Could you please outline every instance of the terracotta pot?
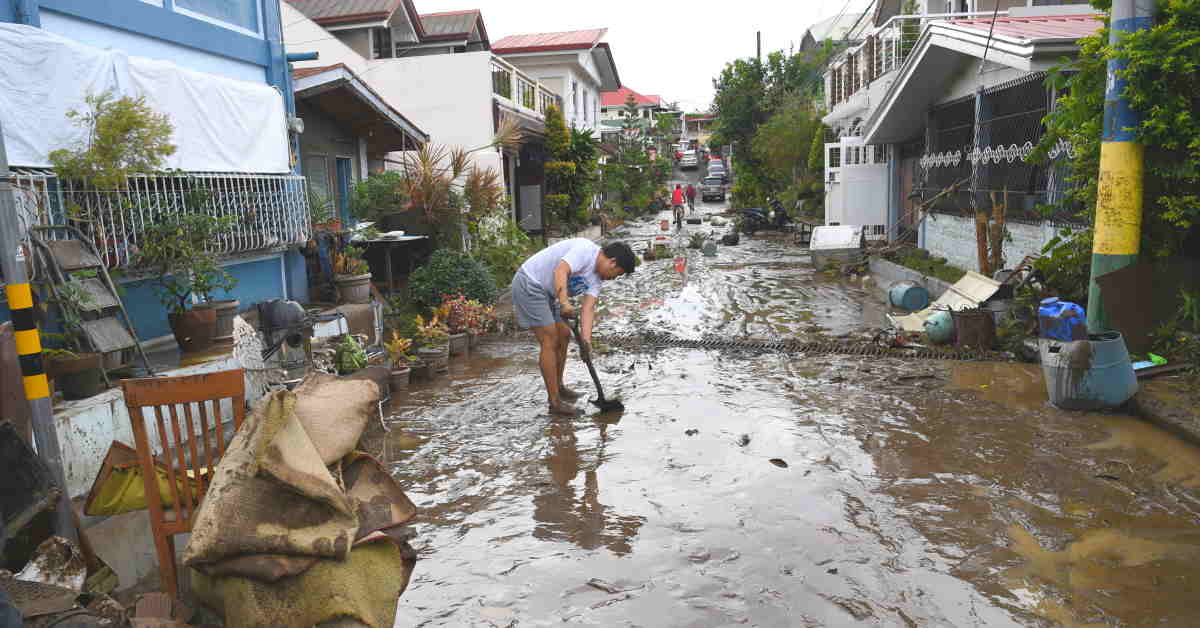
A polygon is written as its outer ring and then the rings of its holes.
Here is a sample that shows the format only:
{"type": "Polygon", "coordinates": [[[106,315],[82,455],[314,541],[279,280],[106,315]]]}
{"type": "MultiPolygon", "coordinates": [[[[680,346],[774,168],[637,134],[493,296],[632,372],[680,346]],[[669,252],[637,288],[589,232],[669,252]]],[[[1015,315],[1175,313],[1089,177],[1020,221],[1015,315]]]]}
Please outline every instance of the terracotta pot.
{"type": "Polygon", "coordinates": [[[389,380],[391,389],[393,394],[397,394],[408,389],[412,371],[411,367],[403,367],[391,371],[389,380]]]}
{"type": "Polygon", "coordinates": [[[237,314],[240,302],[236,299],[207,301],[193,307],[195,309],[212,308],[216,313],[216,320],[213,341],[215,345],[232,345],[234,320],[237,314]]]}
{"type": "Polygon", "coordinates": [[[46,372],[48,377],[54,379],[56,388],[62,391],[64,399],[69,400],[83,399],[96,395],[105,390],[102,367],[103,355],[99,353],[83,353],[73,357],[49,357],[46,362],[46,372]]]}
{"type": "Polygon", "coordinates": [[[216,324],[216,310],[209,308],[201,308],[178,313],[168,313],[168,321],[180,349],[185,353],[192,353],[209,349],[212,345],[216,324]]]}
{"type": "Polygon", "coordinates": [[[335,275],[335,282],[341,302],[351,304],[364,304],[370,302],[371,273],[357,275],[335,275]]]}
{"type": "Polygon", "coordinates": [[[450,356],[460,356],[469,353],[469,341],[468,334],[464,332],[462,333],[450,334],[448,343],[449,349],[450,356]]]}

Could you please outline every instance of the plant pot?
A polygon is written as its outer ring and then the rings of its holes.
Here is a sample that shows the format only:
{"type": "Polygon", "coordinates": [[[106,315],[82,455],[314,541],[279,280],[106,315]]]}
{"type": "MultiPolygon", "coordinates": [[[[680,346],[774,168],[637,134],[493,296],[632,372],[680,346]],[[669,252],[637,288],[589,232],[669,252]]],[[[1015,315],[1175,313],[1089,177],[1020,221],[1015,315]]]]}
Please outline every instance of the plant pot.
{"type": "Polygon", "coordinates": [[[351,304],[364,304],[370,302],[371,273],[356,275],[335,275],[335,283],[341,302],[351,304]]]}
{"type": "Polygon", "coordinates": [[[423,347],[418,350],[419,357],[430,367],[431,375],[448,371],[448,351],[447,346],[443,345],[439,347],[423,347]]]}
{"type": "Polygon", "coordinates": [[[393,394],[397,394],[408,389],[412,371],[412,367],[402,367],[402,368],[391,370],[389,380],[391,389],[393,394]]]}
{"type": "Polygon", "coordinates": [[[213,309],[216,313],[216,319],[213,340],[214,345],[230,346],[234,343],[233,333],[234,319],[237,314],[240,303],[237,299],[227,299],[204,302],[195,306],[195,309],[213,309]]]}
{"type": "Polygon", "coordinates": [[[337,219],[321,223],[314,224],[314,231],[323,231],[333,233],[338,233],[342,231],[342,220],[337,219]]]}
{"type": "Polygon", "coordinates": [[[62,392],[65,400],[84,399],[99,394],[105,390],[102,367],[103,355],[99,353],[85,353],[73,358],[65,357],[52,357],[47,360],[47,375],[54,379],[56,388],[62,392]]]}
{"type": "Polygon", "coordinates": [[[428,364],[423,361],[413,362],[410,368],[410,380],[423,380],[431,378],[431,370],[428,364]]]}
{"type": "Polygon", "coordinates": [[[169,325],[182,352],[191,353],[207,350],[212,346],[216,323],[216,311],[211,308],[201,308],[178,313],[168,313],[168,319],[169,325]]]}
{"type": "Polygon", "coordinates": [[[469,351],[469,338],[466,332],[454,333],[449,336],[448,344],[449,350],[449,355],[454,356],[466,355],[469,351]]]}

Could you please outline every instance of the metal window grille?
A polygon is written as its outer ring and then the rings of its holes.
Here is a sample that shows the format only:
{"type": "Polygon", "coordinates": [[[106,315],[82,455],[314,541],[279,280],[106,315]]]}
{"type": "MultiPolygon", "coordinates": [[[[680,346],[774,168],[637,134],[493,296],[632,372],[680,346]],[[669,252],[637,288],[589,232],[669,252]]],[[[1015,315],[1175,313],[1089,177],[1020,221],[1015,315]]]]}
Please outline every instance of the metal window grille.
{"type": "Polygon", "coordinates": [[[72,223],[91,238],[110,268],[129,268],[135,264],[143,229],[165,215],[189,212],[201,212],[220,217],[235,217],[235,227],[209,244],[210,253],[221,256],[282,249],[308,242],[310,217],[305,177],[300,176],[239,173],[200,173],[132,176],[119,190],[100,190],[73,182],[61,182],[51,171],[18,168],[10,178],[22,234],[34,225],[52,226],[72,223]]]}

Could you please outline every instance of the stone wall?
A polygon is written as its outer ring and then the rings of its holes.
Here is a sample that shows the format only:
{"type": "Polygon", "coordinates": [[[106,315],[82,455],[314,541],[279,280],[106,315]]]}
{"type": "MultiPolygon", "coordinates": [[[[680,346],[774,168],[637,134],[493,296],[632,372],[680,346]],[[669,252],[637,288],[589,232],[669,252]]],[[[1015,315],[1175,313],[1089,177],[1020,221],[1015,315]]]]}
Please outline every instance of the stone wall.
{"type": "MultiPolygon", "coordinates": [[[[922,246],[934,256],[946,258],[951,264],[967,270],[979,271],[974,218],[942,214],[931,214],[926,221],[922,246]]],[[[1008,266],[1019,263],[1026,255],[1040,254],[1045,245],[1061,230],[1047,221],[1036,225],[1020,223],[1008,223],[1007,227],[1011,241],[1005,241],[1004,255],[1008,266]]]]}

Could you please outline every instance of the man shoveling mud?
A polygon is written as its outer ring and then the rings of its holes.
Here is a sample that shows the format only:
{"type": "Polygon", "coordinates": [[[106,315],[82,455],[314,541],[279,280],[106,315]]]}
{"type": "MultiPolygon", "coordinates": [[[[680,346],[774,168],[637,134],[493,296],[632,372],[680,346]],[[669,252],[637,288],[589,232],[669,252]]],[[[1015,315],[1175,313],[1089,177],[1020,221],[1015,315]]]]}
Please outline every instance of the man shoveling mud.
{"type": "Polygon", "coordinates": [[[589,351],[596,304],[602,280],[609,280],[633,272],[636,262],[632,251],[628,245],[618,242],[601,247],[587,238],[575,238],[562,241],[550,246],[529,258],[515,275],[511,285],[514,309],[520,329],[533,329],[540,346],[540,367],[547,391],[550,414],[577,415],[576,407],[564,401],[572,401],[583,395],[564,386],[563,374],[571,332],[564,319],[580,316],[583,350],[589,351]],[[577,312],[569,298],[582,294],[581,312],[577,312]]]}

